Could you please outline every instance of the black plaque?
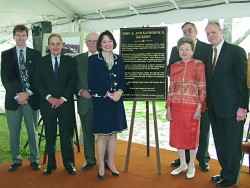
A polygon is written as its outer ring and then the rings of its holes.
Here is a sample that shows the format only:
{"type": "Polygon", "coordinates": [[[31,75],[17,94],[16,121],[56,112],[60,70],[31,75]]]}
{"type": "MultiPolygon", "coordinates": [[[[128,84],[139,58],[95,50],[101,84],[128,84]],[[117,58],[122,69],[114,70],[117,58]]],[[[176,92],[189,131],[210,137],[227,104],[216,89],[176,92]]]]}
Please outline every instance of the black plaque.
{"type": "Polygon", "coordinates": [[[127,86],[124,96],[124,100],[165,100],[167,97],[167,78],[166,74],[167,50],[167,27],[149,27],[145,28],[124,28],[120,29],[120,53],[124,59],[125,67],[125,75],[127,86]]]}

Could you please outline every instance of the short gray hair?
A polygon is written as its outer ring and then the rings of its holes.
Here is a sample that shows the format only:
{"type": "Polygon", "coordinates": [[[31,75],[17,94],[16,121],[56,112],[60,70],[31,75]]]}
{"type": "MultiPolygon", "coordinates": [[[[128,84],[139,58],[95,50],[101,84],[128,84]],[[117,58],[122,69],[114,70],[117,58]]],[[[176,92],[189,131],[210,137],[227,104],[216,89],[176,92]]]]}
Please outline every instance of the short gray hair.
{"type": "Polygon", "coordinates": [[[48,38],[48,46],[50,42],[50,39],[53,37],[58,37],[60,40],[62,44],[63,42],[62,38],[59,34],[55,33],[52,33],[48,38]]]}
{"type": "Polygon", "coordinates": [[[183,37],[179,39],[177,43],[177,47],[179,51],[179,47],[184,44],[187,43],[191,45],[192,50],[193,52],[195,47],[194,40],[192,38],[188,37],[183,37]]]}

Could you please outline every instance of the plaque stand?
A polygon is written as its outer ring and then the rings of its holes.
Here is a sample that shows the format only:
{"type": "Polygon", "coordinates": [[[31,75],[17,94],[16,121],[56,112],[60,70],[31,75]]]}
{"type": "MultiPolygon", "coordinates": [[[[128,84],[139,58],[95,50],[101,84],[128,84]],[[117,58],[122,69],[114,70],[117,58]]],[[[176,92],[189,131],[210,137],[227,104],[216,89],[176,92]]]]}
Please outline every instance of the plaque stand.
{"type": "MultiPolygon", "coordinates": [[[[154,126],[155,135],[156,151],[157,162],[158,174],[161,174],[161,170],[160,155],[159,147],[158,130],[156,114],[156,108],[155,101],[152,101],[153,114],[154,126]]],[[[129,164],[131,145],[133,132],[135,116],[137,100],[133,102],[133,107],[132,111],[130,127],[128,144],[127,151],[126,159],[125,170],[127,173],[129,164]]],[[[150,149],[149,130],[149,101],[146,101],[146,126],[147,144],[147,156],[150,156],[150,149]]]]}

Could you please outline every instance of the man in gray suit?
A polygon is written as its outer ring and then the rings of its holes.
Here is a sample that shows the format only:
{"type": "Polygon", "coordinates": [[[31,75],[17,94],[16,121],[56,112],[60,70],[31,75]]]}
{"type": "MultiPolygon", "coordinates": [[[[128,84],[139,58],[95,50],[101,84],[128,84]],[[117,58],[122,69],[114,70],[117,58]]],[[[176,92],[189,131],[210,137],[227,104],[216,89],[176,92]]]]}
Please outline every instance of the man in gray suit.
{"type": "MultiPolygon", "coordinates": [[[[75,58],[77,62],[77,72],[78,76],[77,89],[78,97],[77,101],[78,113],[81,121],[84,141],[84,154],[86,162],[87,163],[83,165],[82,169],[85,170],[89,169],[96,165],[95,150],[95,138],[93,134],[93,112],[92,97],[89,91],[87,80],[88,64],[88,57],[92,55],[97,53],[96,43],[98,38],[98,34],[93,32],[87,35],[85,42],[88,48],[88,52],[79,55],[75,57],[75,58]]],[[[108,161],[106,156],[108,155],[105,155],[105,161],[108,161]]]]}
{"type": "Polygon", "coordinates": [[[37,63],[37,59],[41,57],[41,53],[37,50],[31,49],[26,46],[26,42],[28,38],[28,30],[26,26],[22,25],[16,25],[13,30],[13,37],[16,42],[16,46],[12,48],[2,52],[1,57],[1,78],[3,85],[6,90],[5,103],[6,115],[10,136],[10,146],[12,158],[12,163],[8,171],[11,172],[16,171],[18,167],[22,166],[22,159],[20,147],[20,134],[22,126],[22,119],[24,116],[24,119],[28,135],[28,140],[30,151],[29,162],[30,160],[30,165],[35,171],[40,170],[41,167],[39,163],[40,156],[39,152],[38,143],[37,120],[38,116],[39,104],[39,98],[37,93],[34,87],[33,80],[35,67],[37,63]]]}

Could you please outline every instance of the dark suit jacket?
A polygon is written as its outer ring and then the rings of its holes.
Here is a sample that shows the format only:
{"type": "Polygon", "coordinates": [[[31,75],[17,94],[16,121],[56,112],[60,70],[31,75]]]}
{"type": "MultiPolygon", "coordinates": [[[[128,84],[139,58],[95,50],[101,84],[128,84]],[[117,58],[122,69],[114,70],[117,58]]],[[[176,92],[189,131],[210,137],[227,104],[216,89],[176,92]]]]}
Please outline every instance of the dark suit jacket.
{"type": "Polygon", "coordinates": [[[77,84],[77,91],[76,89],[77,101],[78,113],[82,115],[86,115],[86,112],[87,114],[89,108],[92,108],[92,99],[88,99],[81,97],[78,96],[78,92],[82,89],[89,90],[88,85],[87,79],[88,69],[88,52],[81,54],[76,56],[75,58],[77,62],[77,73],[78,77],[77,84]]]}
{"type": "Polygon", "coordinates": [[[89,56],[88,75],[88,83],[91,90],[95,93],[101,96],[105,96],[108,91],[110,91],[111,84],[109,83],[114,82],[116,83],[116,89],[121,89],[125,92],[126,84],[125,79],[124,62],[121,56],[116,54],[114,54],[114,64],[112,69],[112,73],[115,75],[114,80],[111,80],[109,71],[104,60],[104,58],[101,53],[99,53],[90,57],[89,56]],[[100,76],[97,79],[96,75],[100,76]]]}
{"type": "MultiPolygon", "coordinates": [[[[19,68],[17,55],[16,51],[16,47],[12,48],[2,52],[1,57],[1,78],[3,85],[4,86],[6,90],[5,103],[5,108],[8,110],[15,110],[20,106],[16,101],[14,98],[16,95],[16,93],[22,92],[22,80],[21,80],[19,68]]],[[[29,90],[30,89],[33,93],[33,95],[29,97],[28,101],[30,105],[33,110],[38,110],[39,108],[39,100],[38,95],[34,87],[34,85],[33,81],[35,68],[37,61],[41,56],[41,53],[38,51],[27,47],[26,50],[26,66],[28,71],[30,86],[29,90]]]]}
{"type": "MultiPolygon", "coordinates": [[[[198,40],[197,38],[197,41],[195,51],[193,57],[194,59],[201,60],[204,64],[206,60],[206,58],[207,56],[210,51],[211,47],[212,46],[208,44],[198,40]]],[[[171,67],[172,64],[178,61],[181,61],[181,59],[179,55],[179,52],[176,45],[174,48],[173,46],[171,53],[168,66],[167,65],[167,70],[168,76],[170,75],[170,71],[171,67]]]]}
{"type": "Polygon", "coordinates": [[[208,108],[213,108],[214,112],[220,118],[232,118],[236,117],[236,113],[239,107],[246,109],[248,109],[249,98],[247,84],[247,61],[246,52],[241,47],[224,42],[224,43],[220,52],[213,75],[212,74],[212,48],[206,62],[207,88],[207,96],[208,108]]]}
{"type": "Polygon", "coordinates": [[[54,74],[51,58],[51,55],[48,55],[41,58],[38,62],[35,73],[35,81],[34,79],[36,89],[40,96],[41,112],[42,116],[54,116],[59,109],[63,114],[70,115],[74,115],[74,101],[73,96],[75,91],[76,83],[76,64],[75,59],[69,56],[61,55],[60,59],[60,63],[58,73],[58,81],[56,81],[54,74]],[[52,109],[50,103],[46,100],[46,96],[49,94],[56,98],[64,97],[67,101],[61,106],[57,109],[52,109]],[[72,109],[73,106],[73,111],[72,109]]]}

